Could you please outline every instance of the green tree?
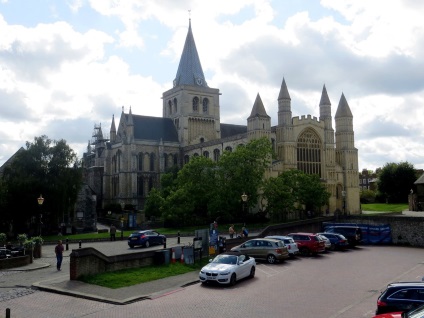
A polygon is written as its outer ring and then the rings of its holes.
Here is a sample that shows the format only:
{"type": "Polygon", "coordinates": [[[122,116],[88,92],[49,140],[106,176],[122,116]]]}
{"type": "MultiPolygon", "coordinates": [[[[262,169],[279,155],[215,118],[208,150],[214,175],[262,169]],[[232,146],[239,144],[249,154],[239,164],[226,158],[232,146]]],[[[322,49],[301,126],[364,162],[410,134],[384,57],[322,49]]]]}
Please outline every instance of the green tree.
{"type": "Polygon", "coordinates": [[[145,203],[144,210],[146,218],[158,217],[159,219],[162,215],[162,208],[164,205],[165,201],[163,197],[162,196],[161,191],[155,188],[153,188],[149,193],[145,203]]]}
{"type": "Polygon", "coordinates": [[[320,180],[319,175],[306,174],[299,170],[290,170],[284,172],[277,177],[268,179],[265,184],[263,190],[263,204],[272,218],[279,221],[287,219],[287,213],[303,206],[306,210],[319,211],[320,207],[326,204],[330,196],[325,187],[320,180]]]}
{"type": "Polygon", "coordinates": [[[361,203],[374,203],[376,198],[376,192],[372,190],[366,189],[364,189],[360,191],[360,199],[361,203]]]}
{"type": "Polygon", "coordinates": [[[43,135],[40,137],[35,137],[33,142],[26,142],[26,149],[18,153],[12,162],[11,165],[5,168],[3,179],[6,184],[8,189],[7,202],[7,208],[14,213],[15,225],[17,229],[27,230],[23,225],[30,220],[38,222],[42,212],[44,226],[56,229],[62,218],[70,209],[75,203],[82,179],[82,175],[81,170],[78,166],[77,154],[70,148],[64,140],[54,141],[43,135]],[[42,194],[45,200],[41,208],[38,206],[37,199],[42,194]],[[16,216],[17,211],[19,216],[16,216]]]}
{"type": "Polygon", "coordinates": [[[380,171],[378,177],[378,191],[383,194],[386,199],[386,203],[403,203],[407,202],[409,192],[417,178],[417,176],[413,165],[407,162],[402,162],[398,164],[396,163],[387,163],[380,171]]]}
{"type": "Polygon", "coordinates": [[[272,146],[270,141],[266,138],[259,138],[251,141],[244,146],[239,146],[232,152],[224,152],[217,164],[217,183],[213,200],[210,205],[216,213],[230,220],[235,220],[242,221],[246,219],[247,213],[243,208],[243,203],[240,196],[244,193],[249,197],[246,203],[246,209],[248,210],[257,204],[259,193],[263,185],[265,171],[268,168],[272,158],[272,146]]]}

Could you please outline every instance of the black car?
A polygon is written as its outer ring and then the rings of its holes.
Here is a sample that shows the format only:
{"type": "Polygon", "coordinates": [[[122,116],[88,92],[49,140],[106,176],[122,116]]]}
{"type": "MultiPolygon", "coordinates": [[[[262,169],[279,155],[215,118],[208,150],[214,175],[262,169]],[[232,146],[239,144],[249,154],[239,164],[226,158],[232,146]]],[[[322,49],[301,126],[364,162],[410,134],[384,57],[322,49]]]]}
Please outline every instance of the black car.
{"type": "Polygon", "coordinates": [[[0,259],[4,259],[9,258],[12,256],[11,251],[9,249],[1,248],[0,249],[0,259]]]}
{"type": "Polygon", "coordinates": [[[395,283],[392,283],[387,286],[386,290],[382,292],[377,301],[377,307],[376,314],[379,314],[391,312],[400,312],[408,311],[412,309],[416,308],[424,304],[424,282],[399,282],[395,283]]]}
{"type": "Polygon", "coordinates": [[[347,238],[345,237],[341,234],[335,233],[331,233],[324,232],[320,233],[316,233],[318,234],[326,237],[330,240],[331,244],[331,250],[344,250],[349,246],[347,238]]]}
{"type": "Polygon", "coordinates": [[[325,228],[325,232],[330,233],[336,233],[341,234],[345,237],[347,238],[350,247],[354,247],[362,242],[362,229],[356,226],[329,226],[325,228]]]}
{"type": "Polygon", "coordinates": [[[155,231],[151,230],[144,230],[140,231],[137,231],[132,233],[128,238],[128,244],[130,248],[134,248],[136,246],[141,246],[148,247],[152,245],[162,245],[166,242],[166,237],[155,231]]]}

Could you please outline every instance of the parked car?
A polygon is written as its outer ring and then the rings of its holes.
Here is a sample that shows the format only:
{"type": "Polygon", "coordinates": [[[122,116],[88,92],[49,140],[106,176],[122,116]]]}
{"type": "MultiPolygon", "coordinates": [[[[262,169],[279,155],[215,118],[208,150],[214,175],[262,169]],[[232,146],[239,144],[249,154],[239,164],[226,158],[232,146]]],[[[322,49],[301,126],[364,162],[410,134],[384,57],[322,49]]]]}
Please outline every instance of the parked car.
{"type": "Polygon", "coordinates": [[[294,238],[287,236],[282,236],[276,235],[272,236],[267,236],[264,238],[270,238],[282,240],[288,250],[290,258],[291,257],[293,257],[299,254],[299,249],[297,243],[292,239],[294,238]]]}
{"type": "Polygon", "coordinates": [[[0,248],[0,259],[4,259],[11,258],[12,256],[11,251],[8,249],[4,248],[0,248]]]}
{"type": "Polygon", "coordinates": [[[291,233],[287,235],[291,237],[292,237],[296,243],[297,243],[299,248],[300,254],[306,256],[311,254],[315,255],[319,253],[325,252],[325,244],[323,240],[318,236],[312,233],[291,233]]]}
{"type": "Polygon", "coordinates": [[[377,303],[377,307],[376,314],[380,314],[392,312],[402,311],[408,311],[416,308],[424,304],[424,282],[398,282],[389,284],[385,290],[381,294],[378,298],[377,303]]]}
{"type": "Polygon", "coordinates": [[[208,283],[212,282],[222,284],[234,285],[239,280],[248,277],[253,278],[255,274],[256,263],[254,258],[241,253],[234,253],[230,252],[217,255],[210,263],[202,268],[199,273],[199,278],[202,283],[208,283]]]}
{"type": "Polygon", "coordinates": [[[413,309],[407,312],[394,312],[376,315],[372,317],[374,318],[420,318],[424,317],[424,305],[422,305],[415,309],[413,309]]]}
{"type": "Polygon", "coordinates": [[[347,238],[349,246],[354,247],[362,242],[362,231],[359,227],[355,226],[329,226],[325,228],[325,232],[330,233],[336,233],[341,234],[347,238]]]}
{"type": "Polygon", "coordinates": [[[316,233],[318,234],[325,237],[330,240],[331,246],[330,250],[343,250],[347,248],[348,246],[348,242],[346,238],[341,234],[335,233],[331,233],[323,232],[321,233],[316,233]]]}
{"type": "Polygon", "coordinates": [[[128,244],[130,248],[134,248],[136,246],[141,246],[148,247],[152,245],[159,245],[164,244],[165,240],[166,242],[166,237],[157,232],[153,230],[144,230],[140,231],[132,232],[128,238],[128,244]]]}
{"type": "Polygon", "coordinates": [[[332,245],[330,240],[325,236],[321,235],[317,233],[318,236],[323,240],[325,245],[325,249],[326,251],[331,250],[332,245]]]}
{"type": "Polygon", "coordinates": [[[255,239],[249,240],[240,245],[233,247],[230,251],[235,251],[247,255],[256,259],[261,259],[265,260],[270,264],[287,259],[289,256],[288,249],[281,240],[265,238],[259,238],[255,239]]]}

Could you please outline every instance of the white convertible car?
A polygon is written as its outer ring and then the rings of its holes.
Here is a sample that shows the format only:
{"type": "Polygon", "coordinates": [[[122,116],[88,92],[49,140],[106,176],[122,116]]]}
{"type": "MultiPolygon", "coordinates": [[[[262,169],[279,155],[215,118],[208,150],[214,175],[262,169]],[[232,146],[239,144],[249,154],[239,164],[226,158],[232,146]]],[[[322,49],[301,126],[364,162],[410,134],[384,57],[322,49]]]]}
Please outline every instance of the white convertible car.
{"type": "Polygon", "coordinates": [[[200,281],[203,283],[216,282],[220,284],[227,284],[234,285],[237,281],[246,277],[254,278],[256,264],[255,259],[244,254],[236,253],[225,253],[216,256],[210,263],[202,268],[199,274],[200,281]]]}

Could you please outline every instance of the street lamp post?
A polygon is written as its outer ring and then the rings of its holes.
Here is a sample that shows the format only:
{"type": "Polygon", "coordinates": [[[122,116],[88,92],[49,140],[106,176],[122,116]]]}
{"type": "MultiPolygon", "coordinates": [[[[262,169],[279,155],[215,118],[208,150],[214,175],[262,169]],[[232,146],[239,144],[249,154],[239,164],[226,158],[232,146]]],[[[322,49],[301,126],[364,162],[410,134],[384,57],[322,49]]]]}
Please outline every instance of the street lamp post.
{"type": "Polygon", "coordinates": [[[123,240],[123,232],[124,218],[123,216],[125,204],[124,202],[121,202],[121,209],[122,207],[121,214],[121,221],[120,219],[121,223],[121,240],[123,240]]]}
{"type": "Polygon", "coordinates": [[[42,205],[44,201],[44,199],[40,193],[40,197],[37,198],[37,200],[39,207],[40,212],[39,213],[39,236],[41,236],[42,222],[42,205]]]}
{"type": "Polygon", "coordinates": [[[244,226],[246,225],[245,222],[245,206],[248,199],[248,195],[244,193],[241,196],[243,207],[242,205],[243,209],[243,212],[244,226]]]}

